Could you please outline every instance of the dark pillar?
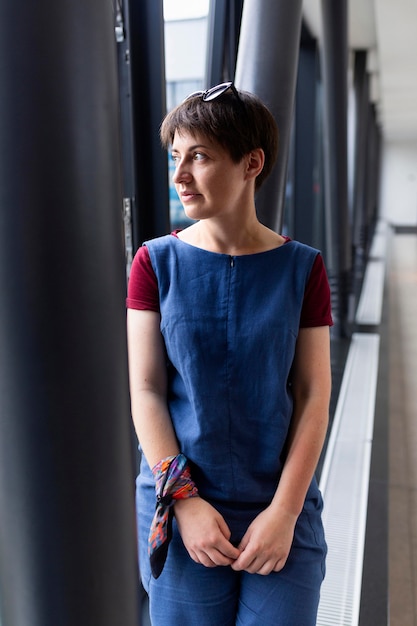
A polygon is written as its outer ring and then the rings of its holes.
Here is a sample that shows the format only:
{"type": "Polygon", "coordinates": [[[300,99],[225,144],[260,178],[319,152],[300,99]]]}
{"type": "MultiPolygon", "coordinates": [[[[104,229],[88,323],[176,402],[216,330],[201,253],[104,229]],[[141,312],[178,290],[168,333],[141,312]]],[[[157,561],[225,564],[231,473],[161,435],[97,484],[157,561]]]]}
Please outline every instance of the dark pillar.
{"type": "Polygon", "coordinates": [[[263,3],[261,11],[258,0],[245,0],[243,10],[241,31],[236,73],[236,83],[239,88],[255,93],[265,102],[275,116],[280,132],[280,144],[278,160],[275,168],[257,195],[256,201],[259,218],[263,223],[277,231],[281,231],[286,184],[287,168],[295,95],[302,12],[302,0],[294,0],[290,3],[285,0],[263,3]]]}
{"type": "Polygon", "coordinates": [[[234,79],[241,21],[243,6],[243,0],[211,0],[209,19],[208,45],[206,71],[206,86],[209,87],[220,83],[226,81],[234,79]]]}
{"type": "Polygon", "coordinates": [[[369,82],[366,69],[367,51],[356,51],[354,67],[355,115],[356,122],[355,139],[354,182],[352,243],[356,260],[365,253],[368,235],[367,230],[367,181],[369,173],[367,170],[368,162],[369,126],[368,120],[369,116],[369,82]]]}
{"type": "Polygon", "coordinates": [[[321,236],[323,217],[317,210],[316,195],[317,146],[318,135],[317,120],[317,106],[318,57],[316,43],[304,34],[300,49],[298,76],[297,84],[294,128],[295,134],[294,167],[294,212],[292,237],[307,244],[321,248],[323,244],[321,236]]]}
{"type": "Polygon", "coordinates": [[[375,106],[371,102],[368,106],[369,110],[368,116],[369,122],[369,135],[370,139],[368,153],[368,168],[369,174],[367,184],[368,212],[367,212],[369,236],[369,245],[371,242],[374,228],[379,216],[379,195],[378,193],[380,181],[380,142],[381,144],[380,131],[376,117],[375,106]]]}
{"type": "Polygon", "coordinates": [[[373,152],[374,177],[372,183],[374,206],[376,219],[380,217],[380,199],[379,195],[381,179],[380,181],[381,169],[381,158],[382,144],[381,129],[378,123],[376,109],[374,104],[371,105],[373,115],[374,137],[374,154],[373,152]]]}
{"type": "Polygon", "coordinates": [[[322,61],[324,93],[324,149],[326,189],[327,267],[333,295],[333,311],[335,322],[335,332],[343,335],[348,332],[348,309],[352,263],[351,256],[350,225],[348,204],[347,165],[347,76],[348,68],[347,13],[347,0],[322,0],[323,30],[323,47],[322,61]]]}
{"type": "Polygon", "coordinates": [[[0,332],[0,609],[2,626],[138,626],[137,573],[134,519],[133,475],[125,332],[125,265],[121,215],[122,203],[119,156],[118,96],[112,8],[106,0],[0,1],[0,332]]]}
{"type": "MultiPolygon", "coordinates": [[[[136,184],[136,194],[132,217],[134,251],[145,239],[168,233],[170,227],[168,177],[168,158],[165,150],[161,147],[159,137],[159,128],[166,111],[163,0],[124,0],[129,6],[129,28],[127,34],[129,41],[129,61],[131,76],[132,93],[131,104],[133,112],[133,119],[136,184]]],[[[130,136],[125,135],[122,142],[131,142],[130,136]]]]}

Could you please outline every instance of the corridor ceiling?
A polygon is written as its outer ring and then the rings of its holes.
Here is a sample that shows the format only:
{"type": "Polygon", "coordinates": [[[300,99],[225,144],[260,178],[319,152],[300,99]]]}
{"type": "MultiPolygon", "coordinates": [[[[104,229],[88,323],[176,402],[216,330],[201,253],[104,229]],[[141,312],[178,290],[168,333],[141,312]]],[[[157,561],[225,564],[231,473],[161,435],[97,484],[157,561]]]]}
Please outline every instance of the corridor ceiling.
{"type": "MultiPolygon", "coordinates": [[[[409,141],[417,144],[417,0],[348,0],[349,10],[349,46],[352,51],[366,49],[368,53],[368,69],[371,79],[371,90],[370,99],[375,102],[378,118],[384,138],[389,141],[400,142],[409,141]]],[[[320,42],[322,33],[321,14],[321,0],[304,0],[303,7],[305,19],[312,33],[320,42]]]]}

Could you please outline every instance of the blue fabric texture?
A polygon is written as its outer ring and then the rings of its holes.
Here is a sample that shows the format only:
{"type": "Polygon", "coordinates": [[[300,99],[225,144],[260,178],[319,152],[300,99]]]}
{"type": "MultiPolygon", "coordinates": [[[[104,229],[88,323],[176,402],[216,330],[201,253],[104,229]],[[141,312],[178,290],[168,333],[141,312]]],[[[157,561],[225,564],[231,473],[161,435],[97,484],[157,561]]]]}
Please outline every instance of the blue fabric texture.
{"type": "MultiPolygon", "coordinates": [[[[269,503],[275,493],[284,461],[285,444],[292,414],[290,374],[294,355],[305,288],[318,251],[292,240],[278,248],[262,253],[232,257],[228,255],[210,252],[190,245],[171,235],[146,242],[158,283],[161,312],[161,330],[166,345],[169,380],[169,409],[182,452],[189,460],[192,476],[201,496],[213,504],[223,515],[232,531],[232,541],[238,543],[250,523],[269,503]]],[[[263,580],[284,580],[303,585],[301,570],[310,577],[316,603],[323,574],[326,547],[321,522],[321,497],[314,479],[307,495],[305,508],[298,521],[291,558],[282,573],[259,578],[263,580]],[[312,558],[314,562],[310,570],[306,565],[312,558]],[[304,544],[302,548],[296,548],[297,540],[304,544]],[[298,559],[297,549],[305,556],[298,559]],[[306,531],[310,540],[302,539],[306,531]]],[[[143,457],[138,483],[138,506],[140,547],[150,531],[144,527],[152,517],[155,505],[154,484],[151,471],[143,457]]],[[[157,581],[152,581],[151,590],[160,586],[162,597],[168,592],[170,571],[178,567],[173,560],[181,540],[177,538],[177,549],[171,546],[164,572],[157,581]]],[[[191,571],[196,566],[202,577],[219,575],[233,578],[232,587],[241,585],[230,568],[216,568],[209,573],[185,556],[191,571]]],[[[186,624],[228,624],[227,619],[216,616],[217,621],[180,620],[186,624]]],[[[149,589],[147,567],[141,558],[141,571],[145,587],[149,589]]],[[[175,619],[170,621],[165,615],[165,622],[155,619],[154,624],[181,624],[175,619]]],[[[280,621],[264,621],[258,616],[253,623],[279,625],[280,621]]],[[[181,581],[196,577],[185,568],[181,581]]],[[[287,623],[308,625],[308,620],[287,623]]],[[[243,620],[235,623],[246,625],[253,622],[243,620]]]]}
{"type": "Polygon", "coordinates": [[[234,571],[229,567],[208,568],[194,562],[189,556],[183,544],[174,519],[172,538],[163,572],[158,579],[152,578],[147,550],[147,537],[153,514],[154,502],[152,498],[154,491],[151,485],[148,490],[138,477],[137,503],[139,542],[139,559],[142,582],[149,595],[149,607],[152,626],[273,626],[315,626],[321,584],[325,574],[326,545],[321,521],[322,501],[319,492],[316,498],[308,499],[297,522],[294,540],[288,560],[282,571],[265,576],[234,571]]]}

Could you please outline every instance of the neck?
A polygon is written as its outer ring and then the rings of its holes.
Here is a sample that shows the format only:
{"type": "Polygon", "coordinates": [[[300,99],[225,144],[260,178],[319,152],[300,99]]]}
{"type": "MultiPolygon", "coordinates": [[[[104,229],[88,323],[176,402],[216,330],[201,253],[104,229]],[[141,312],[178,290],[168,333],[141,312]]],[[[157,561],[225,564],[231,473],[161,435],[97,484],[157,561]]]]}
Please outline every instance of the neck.
{"type": "Polygon", "coordinates": [[[214,252],[233,255],[251,254],[280,246],[284,239],[260,223],[254,213],[253,218],[244,220],[239,216],[238,220],[213,219],[201,220],[180,233],[180,238],[198,247],[214,252]]]}
{"type": "Polygon", "coordinates": [[[243,222],[238,220],[222,220],[220,224],[215,220],[200,220],[199,225],[198,234],[201,244],[208,246],[216,251],[231,254],[241,253],[248,249],[251,249],[258,238],[258,233],[263,228],[255,216],[252,220],[247,219],[243,222]]]}

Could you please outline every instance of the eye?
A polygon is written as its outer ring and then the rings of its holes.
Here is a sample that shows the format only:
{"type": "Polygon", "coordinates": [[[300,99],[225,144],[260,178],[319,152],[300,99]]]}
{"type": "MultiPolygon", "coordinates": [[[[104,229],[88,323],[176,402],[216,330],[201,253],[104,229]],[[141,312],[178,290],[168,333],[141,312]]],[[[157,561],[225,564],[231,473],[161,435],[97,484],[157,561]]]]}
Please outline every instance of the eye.
{"type": "Polygon", "coordinates": [[[174,164],[177,165],[180,160],[180,158],[178,154],[171,154],[171,159],[174,164]]]}
{"type": "Polygon", "coordinates": [[[204,153],[200,152],[194,152],[193,155],[193,159],[197,161],[203,160],[207,157],[206,156],[204,153]]]}

